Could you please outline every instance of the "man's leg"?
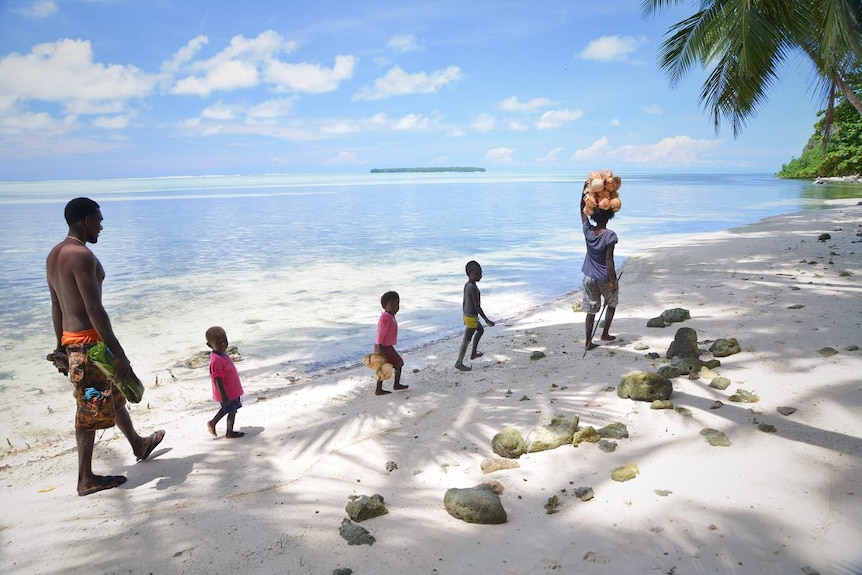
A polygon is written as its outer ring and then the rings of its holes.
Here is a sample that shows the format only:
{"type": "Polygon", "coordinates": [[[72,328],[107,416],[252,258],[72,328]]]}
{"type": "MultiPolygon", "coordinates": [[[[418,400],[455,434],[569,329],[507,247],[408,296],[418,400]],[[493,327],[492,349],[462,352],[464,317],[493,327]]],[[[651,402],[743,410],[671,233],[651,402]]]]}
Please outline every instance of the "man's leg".
{"type": "Polygon", "coordinates": [[[164,437],[164,430],[157,431],[145,438],[140,436],[135,429],[132,422],[129,414],[127,408],[124,406],[115,412],[115,417],[116,425],[128,440],[133,450],[134,454],[139,461],[147,458],[164,437]]]}
{"type": "Polygon", "coordinates": [[[602,341],[612,341],[617,339],[609,334],[610,327],[615,313],[615,307],[608,306],[606,309],[606,314],[604,322],[604,328],[601,337],[602,341]]]}
{"type": "Polygon", "coordinates": [[[585,328],[585,349],[589,350],[594,349],[599,345],[592,343],[593,332],[595,321],[595,313],[589,313],[586,315],[585,328]]]}
{"type": "Polygon", "coordinates": [[[78,457],[78,476],[77,491],[80,496],[84,496],[101,491],[114,488],[126,482],[126,476],[96,476],[92,470],[92,460],[95,437],[95,430],[76,430],[76,438],[78,457]]]}
{"type": "Polygon", "coordinates": [[[463,365],[463,361],[468,347],[474,332],[475,332],[475,328],[466,328],[464,334],[455,366],[458,369],[462,371],[470,371],[471,367],[463,365]]]}
{"type": "Polygon", "coordinates": [[[482,324],[478,324],[475,330],[475,334],[473,338],[473,344],[472,348],[471,359],[475,359],[482,356],[483,354],[477,351],[478,346],[479,342],[482,337],[484,333],[484,328],[482,324]]]}

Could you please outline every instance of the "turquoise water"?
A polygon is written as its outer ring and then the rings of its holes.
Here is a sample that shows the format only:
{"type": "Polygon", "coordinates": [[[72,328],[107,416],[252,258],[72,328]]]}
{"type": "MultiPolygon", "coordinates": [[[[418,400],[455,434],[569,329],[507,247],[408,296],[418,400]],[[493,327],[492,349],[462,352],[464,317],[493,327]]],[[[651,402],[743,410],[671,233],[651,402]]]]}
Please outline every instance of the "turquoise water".
{"type": "MultiPolygon", "coordinates": [[[[54,182],[0,182],[0,255],[0,342],[13,362],[39,358],[53,347],[49,300],[44,278],[44,258],[52,246],[64,237],[63,205],[71,198],[85,194],[102,205],[104,231],[93,249],[107,270],[104,300],[120,339],[142,369],[161,370],[202,347],[203,331],[220,323],[245,354],[261,359],[275,369],[319,369],[356,361],[373,343],[380,294],[391,289],[401,293],[399,348],[406,349],[459,332],[463,265],[472,258],[484,265],[483,306],[491,319],[505,319],[578,289],[583,250],[578,209],[581,175],[498,175],[486,173],[225,176],[54,182]]],[[[815,185],[807,182],[779,180],[767,175],[623,175],[622,210],[609,226],[619,234],[618,259],[678,234],[719,230],[750,223],[771,215],[820,207],[822,199],[851,192],[839,184],[815,185]]],[[[0,375],[14,378],[14,366],[0,375]]]]}

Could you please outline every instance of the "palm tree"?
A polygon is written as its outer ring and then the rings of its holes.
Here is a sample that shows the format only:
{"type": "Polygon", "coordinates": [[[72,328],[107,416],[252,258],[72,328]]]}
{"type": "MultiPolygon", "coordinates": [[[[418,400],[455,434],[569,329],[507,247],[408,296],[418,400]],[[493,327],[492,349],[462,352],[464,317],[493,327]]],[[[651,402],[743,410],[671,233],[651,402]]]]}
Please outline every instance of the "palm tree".
{"type": "MultiPolygon", "coordinates": [[[[660,53],[661,66],[674,85],[697,64],[710,71],[701,89],[700,100],[711,113],[717,133],[723,118],[730,121],[735,139],[766,99],[766,92],[776,83],[779,65],[796,52],[803,54],[812,64],[816,79],[816,87],[822,90],[829,109],[833,109],[835,97],[842,94],[862,115],[862,101],[847,81],[848,74],[862,62],[862,0],[697,0],[698,12],[670,27],[660,53]]],[[[642,0],[644,15],[655,14],[669,6],[682,4],[686,0],[642,0]]],[[[826,141],[832,123],[826,122],[826,141]]]]}

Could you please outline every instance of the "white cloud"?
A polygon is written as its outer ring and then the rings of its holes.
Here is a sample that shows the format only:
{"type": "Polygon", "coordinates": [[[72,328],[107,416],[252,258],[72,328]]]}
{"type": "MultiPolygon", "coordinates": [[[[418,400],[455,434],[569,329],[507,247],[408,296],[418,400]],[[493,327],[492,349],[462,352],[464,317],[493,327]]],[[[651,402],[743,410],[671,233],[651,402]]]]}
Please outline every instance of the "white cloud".
{"type": "Polygon", "coordinates": [[[251,108],[246,115],[247,121],[264,123],[277,121],[280,118],[294,114],[295,100],[288,98],[280,98],[265,101],[251,108]]]}
{"type": "Polygon", "coordinates": [[[442,88],[461,79],[461,70],[455,66],[451,66],[443,70],[438,70],[431,73],[420,72],[411,74],[406,72],[398,66],[394,66],[382,77],[375,80],[372,87],[364,87],[353,96],[353,100],[365,100],[370,101],[384,99],[402,95],[436,93],[442,88]]]}
{"type": "Polygon", "coordinates": [[[360,132],[361,128],[357,124],[353,122],[341,120],[342,121],[334,121],[324,124],[321,128],[321,132],[328,135],[338,136],[353,133],[360,132]]]}
{"type": "Polygon", "coordinates": [[[724,140],[697,140],[687,136],[675,136],[665,138],[654,144],[638,145],[626,145],[615,147],[610,145],[607,138],[603,137],[586,148],[578,150],[573,154],[572,159],[577,160],[592,160],[601,159],[605,161],[615,161],[648,166],[681,168],[716,164],[715,160],[704,155],[723,145],[724,140]]]}
{"type": "Polygon", "coordinates": [[[194,57],[208,41],[207,36],[198,36],[177,52],[172,59],[163,65],[163,73],[172,74],[181,68],[187,68],[191,74],[179,80],[169,92],[173,94],[207,96],[215,91],[232,91],[237,89],[253,87],[261,81],[261,68],[265,65],[279,62],[276,58],[277,54],[293,52],[297,44],[292,41],[286,41],[277,33],[268,29],[252,39],[240,35],[234,36],[227,47],[211,58],[193,62],[194,57]]]}
{"type": "Polygon", "coordinates": [[[34,0],[14,10],[17,13],[26,17],[36,19],[46,18],[55,14],[58,12],[58,8],[56,4],[53,0],[34,0]]]}
{"type": "Polygon", "coordinates": [[[611,36],[603,36],[590,42],[584,50],[580,53],[580,57],[585,60],[606,61],[621,61],[626,60],[629,55],[635,53],[639,47],[647,41],[644,37],[622,36],[615,35],[611,36]]]}
{"type": "Polygon", "coordinates": [[[485,113],[480,113],[471,123],[472,128],[479,132],[487,132],[491,130],[495,127],[496,121],[494,117],[490,115],[485,113]]]}
{"type": "Polygon", "coordinates": [[[266,81],[276,85],[279,91],[287,90],[314,94],[335,91],[341,82],[352,77],[357,61],[355,57],[347,55],[337,55],[332,69],[315,64],[304,63],[296,64],[280,62],[274,60],[268,63],[265,77],[266,81]]]}
{"type": "Polygon", "coordinates": [[[558,155],[564,151],[565,147],[556,147],[545,154],[545,156],[536,159],[536,162],[541,163],[554,163],[558,161],[558,155]]]}
{"type": "Polygon", "coordinates": [[[127,127],[131,119],[129,116],[113,116],[109,117],[105,116],[101,116],[93,119],[92,124],[93,126],[106,129],[122,129],[127,127]]]}
{"type": "Polygon", "coordinates": [[[394,130],[405,131],[420,131],[430,129],[434,122],[432,119],[425,116],[414,114],[408,114],[395,122],[393,126],[392,126],[394,130]]]}
{"type": "Polygon", "coordinates": [[[324,162],[328,165],[359,165],[366,164],[366,162],[360,160],[354,152],[350,152],[342,151],[336,156],[324,162]]]}
{"type": "Polygon", "coordinates": [[[553,102],[547,98],[534,98],[526,102],[522,102],[515,96],[504,99],[499,105],[500,109],[519,112],[533,112],[545,107],[551,106],[553,102]]]}
{"type": "Polygon", "coordinates": [[[396,35],[388,41],[387,45],[390,49],[404,53],[421,49],[415,36],[413,35],[396,35]]]}
{"type": "Polygon", "coordinates": [[[515,148],[498,147],[498,148],[489,149],[485,156],[485,160],[489,162],[503,164],[511,164],[515,162],[514,158],[512,156],[516,150],[515,148]]]}
{"type": "Polygon", "coordinates": [[[238,117],[238,113],[237,109],[222,102],[217,102],[217,103],[204,109],[199,116],[203,119],[210,120],[227,121],[236,119],[238,117]]]}
{"type": "Polygon", "coordinates": [[[609,143],[607,137],[603,137],[586,148],[576,150],[572,156],[572,159],[577,160],[588,160],[599,159],[609,151],[609,143]]]}
{"type": "Polygon", "coordinates": [[[509,129],[513,131],[521,131],[521,132],[530,130],[528,126],[518,121],[513,121],[508,124],[509,129]]]}
{"type": "Polygon", "coordinates": [[[12,53],[0,59],[0,92],[6,101],[22,102],[29,100],[39,100],[60,103],[78,110],[92,109],[98,114],[107,107],[113,110],[122,109],[124,101],[145,96],[153,90],[157,76],[145,73],[133,66],[109,65],[94,62],[90,41],[64,39],[56,42],[36,45],[27,55],[12,53]]]}
{"type": "Polygon", "coordinates": [[[644,105],[640,106],[641,111],[649,115],[661,115],[663,112],[662,107],[656,104],[652,104],[650,105],[644,105]]]}
{"type": "Polygon", "coordinates": [[[451,128],[446,134],[447,137],[458,138],[468,135],[465,129],[455,127],[457,128],[451,128]]]}
{"type": "Polygon", "coordinates": [[[620,126],[620,120],[615,118],[610,121],[610,125],[613,126],[620,126]]]}
{"type": "Polygon", "coordinates": [[[171,94],[182,95],[208,96],[214,91],[232,91],[237,89],[253,87],[259,83],[258,68],[252,63],[234,60],[221,63],[216,67],[212,69],[203,77],[195,76],[190,76],[178,81],[171,90],[171,94]]]}
{"type": "Polygon", "coordinates": [[[569,122],[580,119],[583,115],[582,111],[576,110],[563,109],[561,110],[554,110],[543,113],[539,120],[536,121],[535,126],[541,130],[555,129],[560,127],[569,122]]]}

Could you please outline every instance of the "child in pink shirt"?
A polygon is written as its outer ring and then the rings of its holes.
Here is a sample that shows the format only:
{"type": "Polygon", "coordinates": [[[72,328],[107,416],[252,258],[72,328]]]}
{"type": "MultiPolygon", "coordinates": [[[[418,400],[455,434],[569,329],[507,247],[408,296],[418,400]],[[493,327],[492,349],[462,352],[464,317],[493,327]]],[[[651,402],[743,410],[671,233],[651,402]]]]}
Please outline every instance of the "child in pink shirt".
{"type": "MultiPolygon", "coordinates": [[[[389,291],[381,295],[381,305],[384,310],[379,318],[375,343],[374,352],[385,356],[388,363],[394,367],[394,381],[393,390],[406,390],[409,386],[400,384],[400,379],[404,362],[394,347],[397,341],[398,327],[395,317],[400,308],[400,299],[397,292],[389,291]]],[[[392,392],[382,389],[383,380],[377,379],[375,395],[384,395],[392,392]]]]}
{"type": "Polygon", "coordinates": [[[207,427],[212,437],[217,437],[215,425],[227,414],[227,421],[226,438],[237,438],[245,436],[243,432],[234,431],[236,411],[242,407],[241,400],[243,389],[234,362],[227,353],[228,342],[225,330],[217,325],[206,330],[207,345],[212,349],[210,360],[210,371],[213,399],[222,405],[211,421],[207,421],[207,427]]]}

